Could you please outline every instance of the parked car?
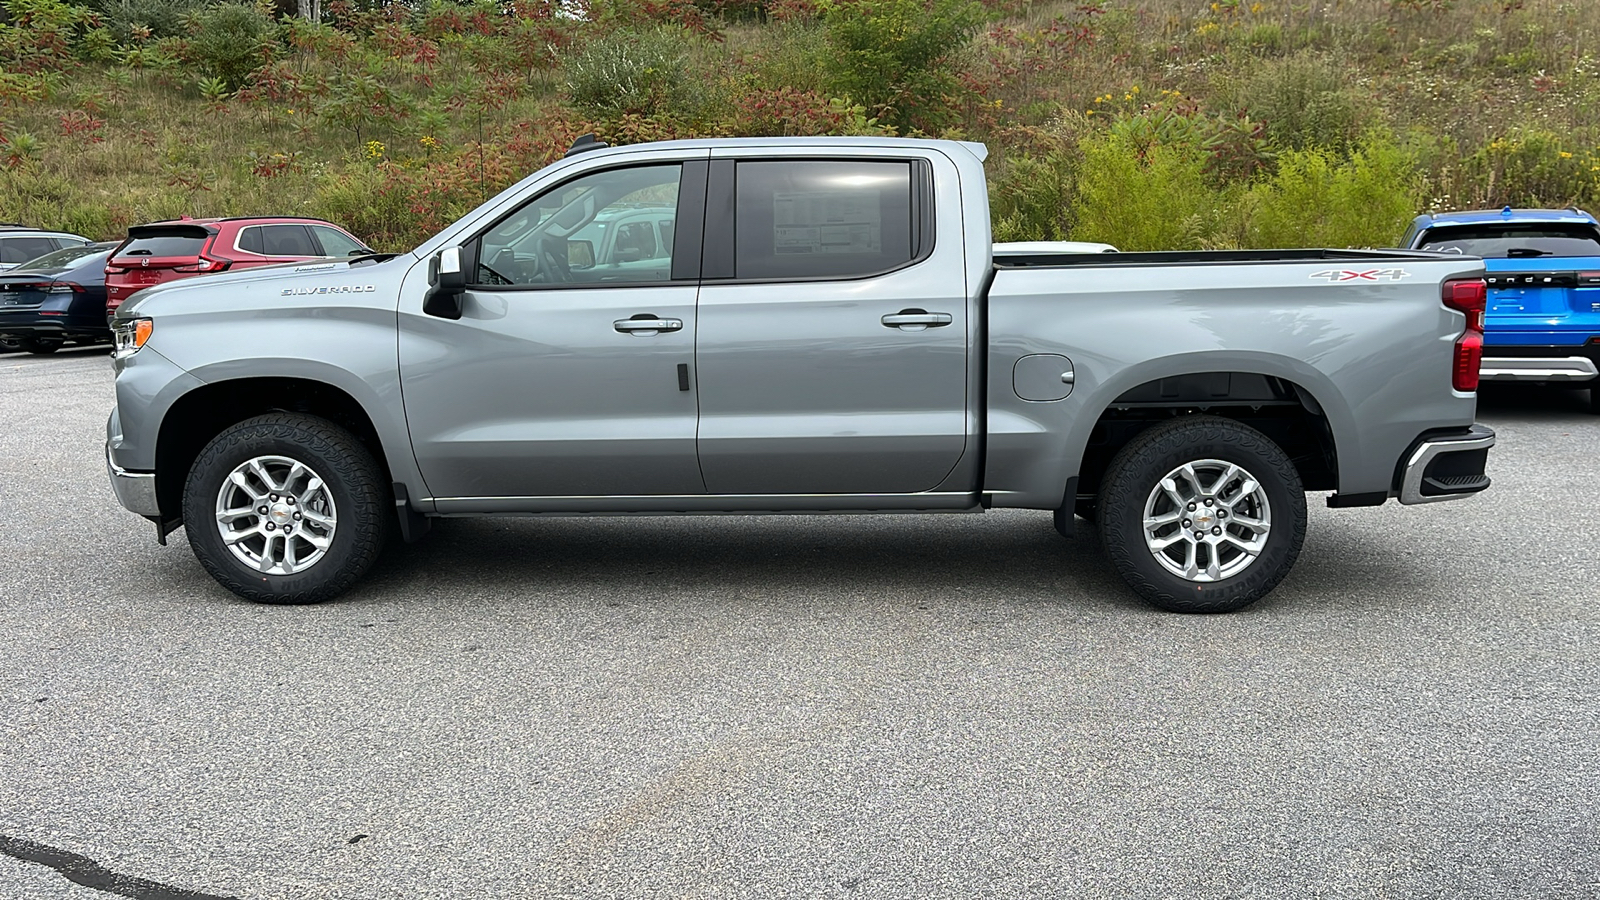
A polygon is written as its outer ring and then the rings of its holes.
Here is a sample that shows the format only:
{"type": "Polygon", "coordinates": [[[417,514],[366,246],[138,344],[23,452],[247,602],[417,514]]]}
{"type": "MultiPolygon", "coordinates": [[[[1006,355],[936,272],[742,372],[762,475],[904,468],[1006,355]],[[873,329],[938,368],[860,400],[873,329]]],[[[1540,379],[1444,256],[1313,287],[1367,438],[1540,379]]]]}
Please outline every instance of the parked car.
{"type": "Polygon", "coordinates": [[[1402,246],[1484,258],[1486,270],[1487,296],[1481,377],[1487,380],[1589,386],[1589,410],[1600,415],[1600,220],[1579,209],[1512,209],[1498,209],[1417,216],[1402,242],[1402,246]]]}
{"type": "Polygon", "coordinates": [[[38,354],[51,353],[67,343],[109,343],[111,335],[104,313],[106,299],[104,265],[117,242],[103,242],[57,250],[25,263],[0,275],[0,338],[9,341],[15,348],[38,354]]]}
{"type": "Polygon", "coordinates": [[[1255,602],[1283,579],[1300,553],[1307,524],[1306,491],[1330,491],[1333,508],[1454,501],[1484,491],[1493,430],[1474,424],[1484,282],[1480,259],[1404,251],[1316,250],[993,256],[981,144],[948,141],[797,137],[669,142],[600,149],[591,140],[408,252],[319,265],[230,273],[141,291],[115,318],[116,405],[107,423],[107,471],[120,503],[153,523],[159,540],[181,524],[201,565],[226,588],[259,603],[312,603],[339,595],[370,567],[393,528],[416,540],[435,516],[896,512],[981,512],[992,507],[1052,510],[1058,531],[1090,519],[1116,571],[1146,601],[1168,610],[1221,613],[1255,602]],[[588,224],[646,204],[674,206],[671,246],[636,269],[575,268],[569,244],[588,224]]]}
{"type": "Polygon", "coordinates": [[[71,233],[38,229],[15,223],[2,223],[0,227],[0,272],[8,271],[24,263],[59,249],[81,246],[93,243],[90,239],[71,233]]]}
{"type": "Polygon", "coordinates": [[[211,219],[183,219],[130,227],[126,240],[114,250],[105,268],[107,301],[104,313],[108,319],[131,294],[155,285],[204,274],[329,257],[347,257],[372,253],[365,243],[338,226],[322,220],[298,217],[240,217],[211,219]]]}

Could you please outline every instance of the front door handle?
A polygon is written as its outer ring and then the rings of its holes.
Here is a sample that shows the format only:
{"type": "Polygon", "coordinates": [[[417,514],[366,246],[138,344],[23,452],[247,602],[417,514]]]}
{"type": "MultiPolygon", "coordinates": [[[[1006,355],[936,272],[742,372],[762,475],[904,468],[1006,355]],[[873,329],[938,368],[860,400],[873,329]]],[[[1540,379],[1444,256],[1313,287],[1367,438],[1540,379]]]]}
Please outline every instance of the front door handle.
{"type": "Polygon", "coordinates": [[[680,331],[683,327],[683,320],[674,318],[664,318],[651,314],[638,314],[628,319],[615,320],[613,324],[616,331],[624,333],[631,333],[644,336],[665,332],[680,331]]]}
{"type": "Polygon", "coordinates": [[[902,309],[898,314],[884,315],[881,320],[883,325],[910,332],[922,331],[930,327],[941,327],[953,323],[953,315],[946,313],[930,313],[918,308],[902,309]]]}

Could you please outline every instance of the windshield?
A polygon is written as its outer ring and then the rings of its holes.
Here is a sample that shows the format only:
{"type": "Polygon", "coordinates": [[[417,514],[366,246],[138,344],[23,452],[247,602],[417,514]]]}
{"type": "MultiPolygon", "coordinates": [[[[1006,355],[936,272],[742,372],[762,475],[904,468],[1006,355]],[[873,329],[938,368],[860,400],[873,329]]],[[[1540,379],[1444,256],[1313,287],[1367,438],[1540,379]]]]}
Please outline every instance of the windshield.
{"type": "Polygon", "coordinates": [[[57,272],[71,268],[87,261],[89,257],[107,255],[111,247],[104,245],[87,245],[59,250],[40,256],[23,264],[19,268],[31,270],[57,272]]]}
{"type": "Polygon", "coordinates": [[[1489,258],[1524,258],[1548,256],[1565,257],[1600,256],[1600,237],[1592,226],[1551,224],[1531,225],[1504,224],[1436,228],[1427,232],[1417,249],[1437,251],[1489,258]]]}

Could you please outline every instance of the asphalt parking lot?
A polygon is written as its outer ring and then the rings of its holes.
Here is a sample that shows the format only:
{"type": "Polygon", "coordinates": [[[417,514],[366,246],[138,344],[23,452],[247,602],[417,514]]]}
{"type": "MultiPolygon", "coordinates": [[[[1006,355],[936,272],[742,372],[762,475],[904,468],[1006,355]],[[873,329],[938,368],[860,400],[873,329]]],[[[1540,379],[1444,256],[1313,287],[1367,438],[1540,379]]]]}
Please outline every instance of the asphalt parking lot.
{"type": "Polygon", "coordinates": [[[1088,536],[1063,541],[1042,512],[975,516],[444,521],[424,543],[392,553],[352,595],[327,606],[277,609],[239,602],[205,575],[182,539],[159,548],[148,525],[117,506],[106,483],[101,443],[112,396],[108,361],[102,349],[0,357],[0,898],[746,898],[1197,897],[1594,898],[1600,890],[1600,422],[1571,391],[1488,390],[1480,417],[1499,431],[1491,493],[1458,504],[1331,511],[1314,498],[1308,540],[1295,573],[1267,600],[1230,617],[1184,617],[1148,610],[1119,582],[1088,536]]]}

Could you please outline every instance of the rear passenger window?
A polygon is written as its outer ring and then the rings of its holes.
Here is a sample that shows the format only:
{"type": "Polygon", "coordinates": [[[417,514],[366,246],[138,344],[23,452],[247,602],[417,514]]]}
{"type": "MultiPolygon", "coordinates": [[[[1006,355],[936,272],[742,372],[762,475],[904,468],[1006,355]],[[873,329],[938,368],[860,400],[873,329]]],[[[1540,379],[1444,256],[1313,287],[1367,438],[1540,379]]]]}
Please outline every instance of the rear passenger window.
{"type": "Polygon", "coordinates": [[[742,161],[737,164],[735,194],[735,277],[742,279],[791,279],[859,277],[884,272],[912,261],[912,168],[909,162],[879,161],[742,161]]]}
{"type": "Polygon", "coordinates": [[[262,228],[258,226],[244,228],[240,234],[237,244],[238,249],[245,252],[264,255],[262,232],[262,228]]]}
{"type": "Polygon", "coordinates": [[[322,255],[312,240],[306,226],[297,224],[260,226],[263,253],[268,256],[281,257],[291,256],[314,257],[322,255]]]}
{"type": "Polygon", "coordinates": [[[53,239],[42,237],[19,237],[0,239],[0,263],[9,264],[23,263],[58,249],[57,243],[53,239]]]}

